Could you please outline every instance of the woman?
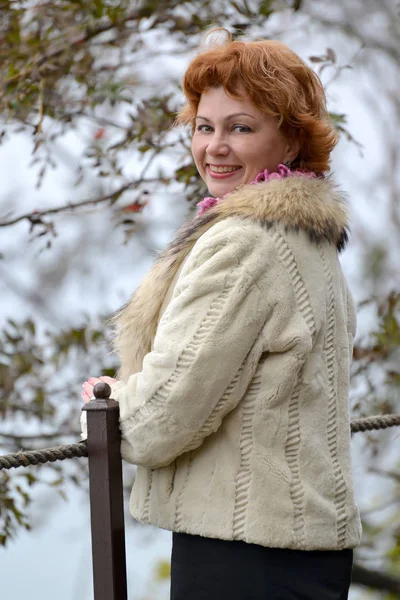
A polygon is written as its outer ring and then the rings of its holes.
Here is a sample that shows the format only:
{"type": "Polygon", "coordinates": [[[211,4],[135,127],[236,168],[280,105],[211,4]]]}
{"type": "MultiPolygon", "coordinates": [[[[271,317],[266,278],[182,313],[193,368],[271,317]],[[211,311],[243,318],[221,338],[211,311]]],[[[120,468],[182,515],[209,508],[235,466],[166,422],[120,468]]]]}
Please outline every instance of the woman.
{"type": "MultiPolygon", "coordinates": [[[[328,176],[330,154],[337,141],[335,132],[326,115],[324,91],[316,75],[288,47],[276,41],[234,42],[229,35],[225,44],[203,51],[189,65],[182,84],[187,102],[177,121],[193,125],[192,152],[198,170],[213,197],[200,202],[198,215],[181,229],[131,300],[116,318],[116,347],[122,364],[117,383],[112,380],[112,397],[119,401],[123,459],[139,466],[130,502],[134,518],[172,531],[171,600],[195,599],[342,600],[347,598],[351,575],[352,549],[360,542],[360,520],[352,489],[348,402],[349,372],[355,328],[355,310],[337,257],[347,241],[348,216],[342,196],[328,176]]],[[[91,398],[93,385],[108,378],[91,378],[84,385],[84,400],[91,398]]]]}

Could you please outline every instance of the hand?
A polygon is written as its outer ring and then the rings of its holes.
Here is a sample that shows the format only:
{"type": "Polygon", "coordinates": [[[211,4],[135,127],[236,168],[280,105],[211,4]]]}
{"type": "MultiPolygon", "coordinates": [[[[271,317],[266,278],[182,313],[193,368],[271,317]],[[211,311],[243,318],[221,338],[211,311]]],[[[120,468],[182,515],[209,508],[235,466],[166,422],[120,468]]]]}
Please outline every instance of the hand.
{"type": "Polygon", "coordinates": [[[93,388],[97,383],[104,382],[111,385],[117,380],[107,376],[102,376],[97,378],[96,377],[92,377],[82,384],[83,390],[81,394],[83,400],[86,404],[93,396],[93,388]]]}

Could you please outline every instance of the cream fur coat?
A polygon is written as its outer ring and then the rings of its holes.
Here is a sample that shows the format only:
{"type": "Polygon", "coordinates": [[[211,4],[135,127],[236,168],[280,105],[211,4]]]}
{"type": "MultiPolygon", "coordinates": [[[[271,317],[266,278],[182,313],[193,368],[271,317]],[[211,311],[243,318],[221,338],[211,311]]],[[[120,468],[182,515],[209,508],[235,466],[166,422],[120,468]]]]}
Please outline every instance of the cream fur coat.
{"type": "Polygon", "coordinates": [[[275,547],[310,550],[351,548],[359,544],[361,531],[358,509],[354,499],[351,469],[348,391],[356,313],[337,257],[347,240],[347,213],[343,199],[330,180],[294,176],[242,187],[182,228],[125,308],[116,316],[116,349],[122,362],[118,383],[113,386],[113,397],[119,401],[123,458],[139,466],[131,497],[131,512],[136,519],[166,529],[275,547]]]}

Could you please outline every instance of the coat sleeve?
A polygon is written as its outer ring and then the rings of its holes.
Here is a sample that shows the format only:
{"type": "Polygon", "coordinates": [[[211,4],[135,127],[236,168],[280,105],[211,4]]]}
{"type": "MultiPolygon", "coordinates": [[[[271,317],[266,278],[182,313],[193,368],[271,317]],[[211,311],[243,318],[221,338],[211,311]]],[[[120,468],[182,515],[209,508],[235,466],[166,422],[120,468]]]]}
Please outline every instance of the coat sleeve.
{"type": "Polygon", "coordinates": [[[218,429],[224,416],[236,407],[243,395],[257,365],[256,360],[246,367],[246,378],[242,374],[244,364],[263,327],[266,318],[265,307],[257,282],[265,268],[265,262],[257,235],[247,235],[243,227],[217,224],[201,237],[194,247],[178,280],[170,303],[159,323],[152,351],[145,356],[141,372],[131,375],[126,384],[113,387],[113,397],[120,402],[120,422],[122,437],[121,453],[124,459],[132,463],[154,469],[166,465],[184,452],[198,447],[206,437],[218,429]]]}

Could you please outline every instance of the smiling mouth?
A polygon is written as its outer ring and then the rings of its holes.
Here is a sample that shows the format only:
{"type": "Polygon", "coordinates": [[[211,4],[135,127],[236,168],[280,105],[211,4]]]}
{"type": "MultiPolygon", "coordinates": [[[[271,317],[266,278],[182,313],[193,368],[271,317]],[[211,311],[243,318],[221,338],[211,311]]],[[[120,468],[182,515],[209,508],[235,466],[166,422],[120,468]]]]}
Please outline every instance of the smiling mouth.
{"type": "Polygon", "coordinates": [[[208,164],[206,166],[211,172],[216,173],[232,173],[242,168],[239,166],[219,166],[208,164]]]}

